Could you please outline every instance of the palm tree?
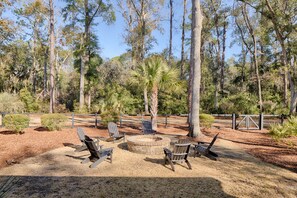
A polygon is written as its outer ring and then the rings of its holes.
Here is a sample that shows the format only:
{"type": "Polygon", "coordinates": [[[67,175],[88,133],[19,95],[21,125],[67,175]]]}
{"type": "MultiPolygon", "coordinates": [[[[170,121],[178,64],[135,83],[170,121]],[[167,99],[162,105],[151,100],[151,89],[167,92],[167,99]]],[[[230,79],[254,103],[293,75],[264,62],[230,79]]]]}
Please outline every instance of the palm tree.
{"type": "Polygon", "coordinates": [[[145,64],[140,64],[136,69],[132,71],[132,78],[130,80],[131,83],[136,85],[142,89],[143,89],[144,99],[145,114],[149,114],[148,96],[148,82],[147,73],[146,69],[145,64]]]}
{"type": "Polygon", "coordinates": [[[157,124],[158,102],[158,93],[160,89],[168,87],[168,85],[173,86],[177,85],[179,79],[178,76],[179,74],[177,69],[169,67],[161,56],[159,56],[155,55],[145,60],[143,64],[138,67],[136,71],[138,71],[137,75],[133,75],[136,76],[142,76],[142,81],[141,79],[140,85],[142,85],[144,90],[147,90],[150,94],[151,103],[150,106],[150,110],[152,122],[152,126],[155,131],[157,128],[157,124]]]}

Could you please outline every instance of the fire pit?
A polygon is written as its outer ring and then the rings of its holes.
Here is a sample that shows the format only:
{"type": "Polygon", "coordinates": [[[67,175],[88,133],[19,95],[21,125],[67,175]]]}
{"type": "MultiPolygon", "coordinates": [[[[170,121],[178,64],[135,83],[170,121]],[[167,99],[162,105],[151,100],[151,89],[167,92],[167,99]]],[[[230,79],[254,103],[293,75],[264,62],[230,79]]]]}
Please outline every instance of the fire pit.
{"type": "Polygon", "coordinates": [[[146,154],[153,154],[151,155],[158,154],[162,154],[164,153],[163,150],[164,147],[168,147],[170,146],[170,142],[171,140],[169,138],[160,136],[158,135],[137,135],[139,136],[134,136],[127,138],[127,142],[129,151],[137,153],[146,154]]]}

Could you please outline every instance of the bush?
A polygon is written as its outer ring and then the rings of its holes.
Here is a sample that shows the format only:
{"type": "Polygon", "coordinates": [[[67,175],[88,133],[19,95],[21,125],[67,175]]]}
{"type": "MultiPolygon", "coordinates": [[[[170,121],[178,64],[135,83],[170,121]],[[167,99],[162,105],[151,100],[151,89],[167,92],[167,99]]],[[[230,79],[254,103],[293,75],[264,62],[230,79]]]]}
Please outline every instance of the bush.
{"type": "Polygon", "coordinates": [[[3,92],[5,93],[0,93],[0,112],[11,113],[20,113],[24,111],[25,110],[25,106],[23,102],[21,101],[17,95],[7,93],[3,92]]]}
{"type": "Polygon", "coordinates": [[[101,116],[101,123],[103,126],[107,126],[108,124],[108,122],[118,122],[119,120],[119,113],[115,111],[105,111],[107,112],[103,112],[100,116],[101,116]]]}
{"type": "Polygon", "coordinates": [[[10,114],[5,116],[3,121],[6,128],[13,131],[17,133],[19,133],[23,132],[23,130],[29,126],[29,120],[30,120],[28,116],[27,115],[15,114],[10,114]]]}
{"type": "Polygon", "coordinates": [[[41,116],[41,121],[42,127],[44,127],[48,129],[49,131],[60,130],[61,130],[62,127],[67,120],[67,117],[65,115],[57,114],[45,114],[41,116]]]}
{"type": "Polygon", "coordinates": [[[200,124],[201,126],[206,128],[210,128],[213,123],[215,119],[212,115],[206,114],[200,114],[199,119],[200,117],[200,124]]]}
{"type": "Polygon", "coordinates": [[[29,112],[35,112],[39,110],[40,108],[38,104],[35,100],[35,99],[31,94],[27,88],[24,88],[20,90],[20,97],[21,101],[25,104],[26,111],[29,112]]]}
{"type": "Polygon", "coordinates": [[[238,93],[238,94],[230,96],[226,98],[223,98],[220,102],[220,106],[222,113],[229,113],[248,114],[254,114],[258,112],[258,110],[257,106],[258,102],[256,97],[250,94],[246,93],[238,93]]]}
{"type": "Polygon", "coordinates": [[[297,117],[290,117],[292,118],[288,118],[287,122],[286,122],[282,125],[280,124],[276,124],[272,125],[271,124],[270,133],[273,137],[277,139],[282,138],[293,136],[297,136],[297,117]]]}

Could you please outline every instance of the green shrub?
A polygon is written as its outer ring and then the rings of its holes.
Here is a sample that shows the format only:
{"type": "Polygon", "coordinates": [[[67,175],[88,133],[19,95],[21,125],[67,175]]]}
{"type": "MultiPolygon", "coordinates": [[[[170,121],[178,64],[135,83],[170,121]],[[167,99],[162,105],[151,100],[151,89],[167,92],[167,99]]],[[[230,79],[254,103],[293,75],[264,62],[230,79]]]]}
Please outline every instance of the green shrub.
{"type": "Polygon", "coordinates": [[[23,132],[23,130],[29,126],[29,120],[30,120],[28,116],[27,115],[15,114],[10,114],[5,116],[3,121],[6,128],[13,131],[17,133],[19,133],[23,132]]]}
{"type": "Polygon", "coordinates": [[[11,113],[20,113],[24,111],[25,110],[25,106],[23,102],[21,101],[17,95],[7,93],[3,92],[5,93],[0,93],[0,112],[11,113]]]}
{"type": "Polygon", "coordinates": [[[108,122],[118,122],[119,120],[119,113],[115,111],[105,111],[107,112],[103,112],[100,116],[101,116],[101,123],[103,126],[107,126],[108,124],[108,122]]]}
{"type": "Polygon", "coordinates": [[[42,127],[44,127],[48,129],[49,131],[60,130],[62,130],[61,129],[67,120],[67,117],[65,115],[59,114],[45,114],[41,116],[41,121],[42,127]]]}
{"type": "Polygon", "coordinates": [[[254,114],[258,112],[257,104],[258,104],[257,98],[253,95],[243,92],[244,93],[240,92],[238,94],[230,96],[227,97],[222,99],[220,102],[220,108],[222,112],[220,113],[229,113],[248,114],[254,114]]]}
{"type": "Polygon", "coordinates": [[[297,117],[290,117],[292,118],[288,118],[288,119],[283,125],[279,124],[275,124],[271,125],[270,132],[270,133],[273,137],[277,139],[282,138],[293,136],[297,136],[297,117]]]}
{"type": "Polygon", "coordinates": [[[35,100],[35,99],[31,94],[27,88],[24,88],[20,90],[20,95],[19,93],[21,101],[25,104],[26,111],[29,112],[37,112],[40,108],[38,104],[35,100]]]}
{"type": "Polygon", "coordinates": [[[206,114],[200,114],[199,119],[200,117],[200,124],[201,126],[206,128],[210,128],[213,123],[215,119],[212,115],[206,114]]]}

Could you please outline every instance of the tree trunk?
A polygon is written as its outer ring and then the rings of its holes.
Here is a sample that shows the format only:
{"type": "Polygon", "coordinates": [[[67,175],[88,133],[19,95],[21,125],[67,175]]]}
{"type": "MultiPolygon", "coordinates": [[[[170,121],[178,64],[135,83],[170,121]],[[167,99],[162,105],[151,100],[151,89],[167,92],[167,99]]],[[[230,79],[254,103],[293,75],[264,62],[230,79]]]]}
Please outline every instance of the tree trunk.
{"type": "Polygon", "coordinates": [[[192,84],[193,78],[193,57],[193,51],[194,45],[191,44],[194,43],[194,36],[193,38],[194,32],[193,33],[194,28],[193,27],[195,19],[193,16],[194,12],[194,6],[192,6],[192,16],[191,33],[191,39],[190,56],[190,67],[188,83],[188,118],[187,123],[189,124],[189,128],[190,130],[189,134],[190,136],[192,132],[191,127],[192,129],[192,122],[191,124],[192,118],[192,98],[193,82],[192,84]]]}
{"type": "Polygon", "coordinates": [[[219,93],[218,95],[219,88],[219,84],[217,79],[215,82],[215,89],[214,102],[214,106],[216,111],[218,111],[218,106],[219,108],[218,101],[218,97],[219,93]]]}
{"type": "Polygon", "coordinates": [[[187,2],[187,0],[184,0],[183,7],[183,11],[182,26],[182,33],[181,42],[182,40],[181,49],[181,62],[180,75],[180,79],[183,79],[184,69],[184,61],[185,57],[184,50],[185,32],[185,16],[187,12],[186,8],[187,2]]]}
{"type": "Polygon", "coordinates": [[[192,10],[194,20],[192,21],[193,43],[191,43],[191,46],[193,46],[192,63],[193,61],[193,83],[192,81],[193,87],[192,94],[191,125],[191,133],[190,133],[192,137],[196,137],[200,135],[201,134],[200,127],[199,111],[200,107],[200,92],[201,70],[201,62],[200,55],[201,45],[201,37],[202,23],[203,17],[201,11],[200,4],[200,0],[192,0],[192,10]]]}
{"type": "Polygon", "coordinates": [[[36,69],[37,64],[36,57],[36,38],[37,36],[36,23],[34,23],[33,28],[34,29],[33,32],[34,32],[33,35],[33,44],[32,48],[33,58],[32,70],[33,68],[32,75],[32,86],[33,84],[32,90],[35,95],[36,91],[36,73],[37,67],[36,69]]]}
{"type": "Polygon", "coordinates": [[[140,40],[141,42],[139,47],[140,47],[140,61],[141,63],[144,59],[145,53],[145,41],[146,29],[145,12],[145,5],[144,0],[142,0],[141,3],[141,36],[140,40]]]}
{"type": "Polygon", "coordinates": [[[296,113],[297,109],[296,111],[297,105],[297,91],[296,91],[292,93],[292,89],[291,91],[291,99],[290,106],[290,110],[289,114],[291,115],[295,113],[296,115],[296,113]]]}
{"type": "Polygon", "coordinates": [[[245,70],[246,60],[246,51],[244,49],[244,45],[242,42],[242,56],[243,56],[242,60],[241,75],[241,91],[245,91],[244,85],[245,73],[244,68],[245,70]]]}
{"type": "Polygon", "coordinates": [[[261,80],[260,80],[257,55],[257,43],[256,36],[254,30],[254,29],[251,24],[249,18],[246,8],[245,3],[242,8],[242,12],[244,19],[246,25],[252,38],[253,42],[253,53],[251,52],[253,55],[253,59],[255,70],[257,82],[258,89],[258,93],[259,105],[260,113],[262,113],[263,109],[262,95],[261,86],[261,80]]]}
{"type": "MultiPolygon", "coordinates": [[[[286,38],[281,34],[281,31],[278,25],[279,21],[278,22],[277,16],[271,6],[269,1],[267,0],[265,0],[266,7],[267,7],[269,12],[270,12],[270,19],[274,27],[274,29],[276,33],[276,37],[279,42],[281,46],[282,55],[281,57],[281,61],[285,69],[283,78],[284,86],[284,96],[283,96],[285,105],[288,105],[288,96],[287,92],[288,82],[287,82],[289,77],[287,73],[288,59],[285,43],[286,38]]],[[[290,85],[291,93],[293,91],[291,88],[291,87],[295,87],[290,85]]],[[[292,101],[291,102],[292,104],[292,101]]]]}
{"type": "Polygon", "coordinates": [[[158,88],[159,87],[155,86],[152,88],[151,99],[151,116],[152,126],[153,130],[157,130],[157,121],[158,105],[158,88]]]}
{"type": "Polygon", "coordinates": [[[168,61],[169,59],[169,63],[172,57],[172,37],[173,21],[173,0],[169,0],[170,8],[170,31],[169,46],[169,58],[168,61]]]}
{"type": "Polygon", "coordinates": [[[227,18],[228,17],[224,16],[223,34],[222,43],[222,51],[221,66],[221,79],[220,77],[221,83],[220,81],[221,87],[220,86],[222,94],[223,94],[224,86],[224,77],[225,71],[224,73],[225,61],[225,55],[226,43],[225,45],[226,41],[226,31],[227,21],[226,23],[227,18]]]}
{"type": "Polygon", "coordinates": [[[49,112],[52,113],[54,112],[55,96],[54,90],[55,88],[54,84],[55,70],[54,66],[55,62],[55,51],[54,53],[55,48],[55,44],[54,25],[54,11],[53,0],[49,0],[50,8],[50,39],[49,37],[50,43],[50,105],[49,112]]]}
{"type": "Polygon", "coordinates": [[[44,58],[44,65],[43,78],[44,76],[43,83],[43,98],[45,98],[47,94],[47,60],[45,56],[44,58]]]}
{"type": "Polygon", "coordinates": [[[84,0],[85,18],[85,29],[82,42],[83,52],[83,54],[81,58],[80,78],[80,95],[79,104],[79,108],[81,111],[84,105],[84,84],[85,72],[85,68],[88,63],[89,59],[88,47],[89,43],[90,29],[90,20],[88,4],[88,0],[84,0]]]}
{"type": "MultiPolygon", "coordinates": [[[[296,87],[293,81],[292,77],[290,73],[288,73],[288,77],[290,85],[291,96],[290,105],[290,110],[289,114],[292,115],[297,113],[297,92],[296,87]]],[[[292,68],[296,68],[296,64],[295,61],[297,60],[293,59],[296,57],[293,56],[292,60],[291,58],[291,66],[292,68]]]]}
{"type": "Polygon", "coordinates": [[[91,92],[89,89],[88,94],[88,102],[87,100],[88,108],[89,113],[91,109],[91,92]]]}
{"type": "Polygon", "coordinates": [[[80,92],[79,97],[80,95],[79,100],[79,108],[81,111],[84,105],[84,74],[85,60],[84,56],[81,56],[81,60],[80,73],[80,92]]]}
{"type": "Polygon", "coordinates": [[[149,110],[148,99],[148,94],[147,87],[145,87],[144,90],[144,99],[145,109],[145,113],[146,115],[149,114],[149,110]]]}
{"type": "Polygon", "coordinates": [[[257,57],[257,50],[256,41],[253,35],[254,50],[253,57],[255,66],[256,74],[258,89],[259,106],[260,112],[261,114],[263,111],[263,106],[262,95],[261,86],[261,82],[259,74],[258,62],[257,57]]]}

